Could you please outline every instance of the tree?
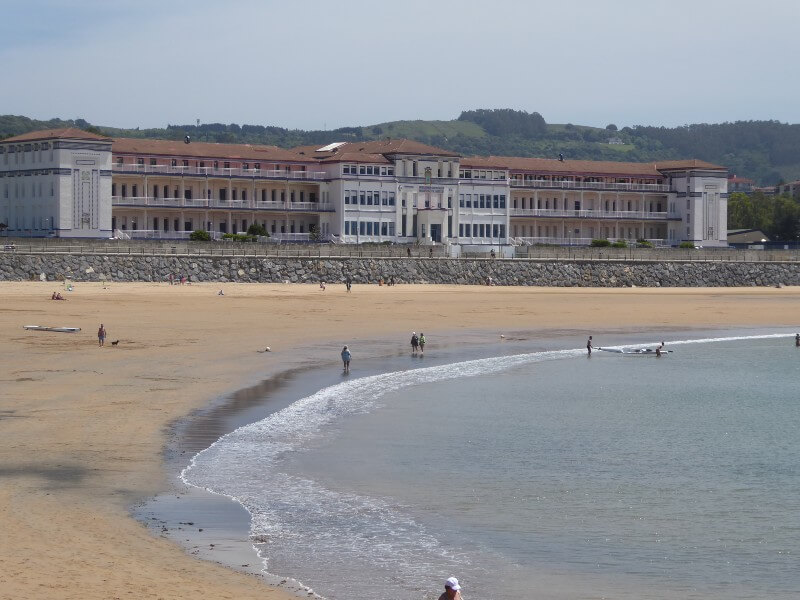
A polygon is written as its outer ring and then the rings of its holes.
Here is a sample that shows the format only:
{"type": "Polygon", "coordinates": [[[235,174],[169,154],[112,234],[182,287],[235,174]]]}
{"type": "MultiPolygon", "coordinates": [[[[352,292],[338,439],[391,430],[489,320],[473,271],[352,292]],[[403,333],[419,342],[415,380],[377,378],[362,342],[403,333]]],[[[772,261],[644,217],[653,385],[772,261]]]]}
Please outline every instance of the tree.
{"type": "Polygon", "coordinates": [[[612,124],[608,124],[605,129],[611,131],[618,131],[618,128],[615,124],[611,123],[612,124]]]}
{"type": "Polygon", "coordinates": [[[252,236],[256,236],[269,237],[269,235],[265,227],[261,224],[253,223],[248,227],[247,234],[252,236]]]}
{"type": "Polygon", "coordinates": [[[195,230],[190,234],[189,239],[192,241],[209,241],[212,239],[208,231],[202,230],[195,230]]]}
{"type": "Polygon", "coordinates": [[[311,224],[309,228],[310,240],[316,242],[321,240],[321,234],[319,228],[316,224],[311,224]]]}

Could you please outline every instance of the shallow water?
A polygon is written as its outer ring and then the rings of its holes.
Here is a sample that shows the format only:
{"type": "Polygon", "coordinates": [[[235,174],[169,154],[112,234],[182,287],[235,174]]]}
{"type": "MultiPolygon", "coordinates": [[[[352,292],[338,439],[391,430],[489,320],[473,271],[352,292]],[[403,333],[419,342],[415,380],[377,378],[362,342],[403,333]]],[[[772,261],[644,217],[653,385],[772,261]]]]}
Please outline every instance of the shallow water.
{"type": "Polygon", "coordinates": [[[675,352],[662,358],[596,353],[589,359],[578,349],[500,357],[348,380],[303,399],[261,421],[233,432],[196,457],[184,476],[190,483],[238,498],[253,515],[252,533],[269,537],[261,549],[270,572],[297,578],[328,598],[438,598],[442,580],[453,573],[463,581],[465,598],[515,598],[534,590],[539,598],[790,598],[800,594],[797,560],[800,523],[800,469],[794,464],[798,455],[800,350],[785,336],[669,345],[675,352]]]}

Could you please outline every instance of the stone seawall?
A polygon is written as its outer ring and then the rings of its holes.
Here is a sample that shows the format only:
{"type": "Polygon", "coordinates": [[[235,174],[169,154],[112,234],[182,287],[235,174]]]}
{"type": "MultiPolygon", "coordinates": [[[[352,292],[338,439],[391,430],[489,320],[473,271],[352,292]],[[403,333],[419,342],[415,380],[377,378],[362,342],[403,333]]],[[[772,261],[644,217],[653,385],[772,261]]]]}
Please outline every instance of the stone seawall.
{"type": "Polygon", "coordinates": [[[485,284],[490,276],[494,285],[578,287],[722,287],[800,285],[800,263],[659,261],[572,261],[461,259],[358,258],[216,257],[95,255],[69,255],[6,253],[0,255],[0,281],[57,281],[68,278],[74,281],[165,281],[172,273],[176,278],[183,274],[197,282],[343,282],[349,277],[356,283],[374,283],[394,277],[395,283],[426,283],[476,285],[485,284]]]}

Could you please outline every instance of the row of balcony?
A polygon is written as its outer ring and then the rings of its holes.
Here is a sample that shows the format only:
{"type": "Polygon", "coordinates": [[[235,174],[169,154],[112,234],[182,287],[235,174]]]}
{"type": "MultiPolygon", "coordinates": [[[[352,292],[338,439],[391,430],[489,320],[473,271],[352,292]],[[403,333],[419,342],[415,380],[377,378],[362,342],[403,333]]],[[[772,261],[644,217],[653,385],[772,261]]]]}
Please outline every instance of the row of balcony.
{"type": "Polygon", "coordinates": [[[520,187],[538,189],[592,190],[651,192],[670,192],[670,186],[662,184],[628,183],[561,181],[522,179],[511,179],[510,186],[516,188],[520,187]]]}
{"type": "Polygon", "coordinates": [[[280,211],[329,212],[335,211],[332,203],[305,202],[284,202],[241,200],[195,199],[140,197],[132,197],[112,196],[112,206],[128,206],[182,208],[212,208],[235,209],[270,210],[280,211]]]}
{"type": "Polygon", "coordinates": [[[665,220],[668,218],[678,218],[677,214],[671,215],[666,212],[630,211],[581,210],[534,209],[529,209],[511,208],[509,216],[542,217],[581,218],[604,219],[654,220],[665,220]]]}
{"type": "MultiPolygon", "coordinates": [[[[574,237],[512,237],[511,244],[519,246],[552,245],[566,246],[570,245],[577,246],[590,246],[594,238],[574,237]]],[[[645,240],[655,247],[670,246],[670,240],[654,238],[645,240]]],[[[625,238],[609,238],[610,242],[622,241],[626,242],[629,246],[634,247],[638,244],[638,240],[625,238]]]]}
{"type": "Polygon", "coordinates": [[[325,172],[274,170],[231,168],[197,167],[189,166],[150,165],[127,163],[112,163],[112,171],[118,173],[152,175],[192,176],[207,177],[220,177],[224,178],[239,177],[269,179],[300,180],[321,180],[326,178],[325,172]]]}

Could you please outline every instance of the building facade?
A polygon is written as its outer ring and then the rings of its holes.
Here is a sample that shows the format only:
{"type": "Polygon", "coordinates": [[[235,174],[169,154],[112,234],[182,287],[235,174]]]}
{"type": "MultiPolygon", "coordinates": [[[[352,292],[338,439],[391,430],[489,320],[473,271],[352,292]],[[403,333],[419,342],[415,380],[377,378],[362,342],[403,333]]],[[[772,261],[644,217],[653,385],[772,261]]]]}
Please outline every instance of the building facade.
{"type": "Polygon", "coordinates": [[[17,136],[0,142],[0,216],[11,235],[47,235],[95,237],[147,237],[180,238],[197,229],[219,235],[246,232],[251,224],[263,225],[273,239],[291,241],[317,239],[347,242],[449,243],[486,249],[511,244],[588,244],[593,239],[647,240],[654,245],[675,245],[686,240],[702,246],[726,246],[727,171],[722,167],[694,160],[659,163],[628,163],[508,157],[468,157],[406,139],[354,142],[285,149],[267,146],[121,138],[112,140],[77,130],[58,130],[17,136]]]}
{"type": "Polygon", "coordinates": [[[112,179],[111,166],[112,139],[76,129],[63,129],[28,133],[0,142],[0,223],[4,224],[8,234],[27,236],[93,237],[112,237],[112,214],[111,197],[112,179]]]}

